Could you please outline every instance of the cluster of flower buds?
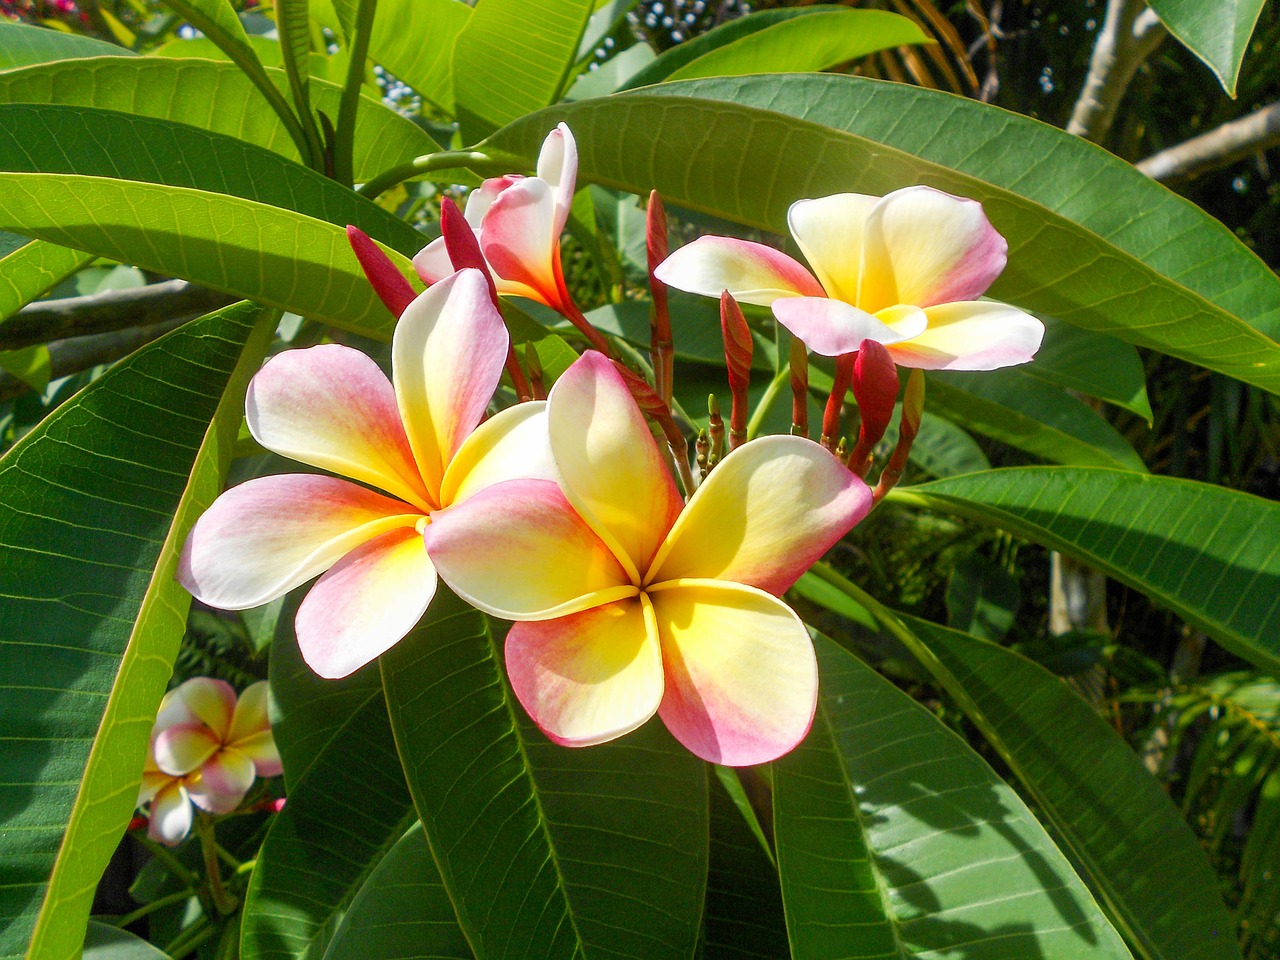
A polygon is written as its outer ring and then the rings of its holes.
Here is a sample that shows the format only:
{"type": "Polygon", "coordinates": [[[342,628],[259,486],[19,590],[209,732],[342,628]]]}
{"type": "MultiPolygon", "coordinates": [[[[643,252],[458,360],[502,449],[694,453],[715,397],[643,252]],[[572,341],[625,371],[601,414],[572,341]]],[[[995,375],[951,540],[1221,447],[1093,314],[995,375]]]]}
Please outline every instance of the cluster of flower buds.
{"type": "MultiPolygon", "coordinates": [[[[900,478],[923,412],[923,369],[988,369],[1031,359],[1043,330],[1039,321],[1007,305],[977,299],[1004,266],[1005,246],[976,203],[917,186],[879,198],[848,194],[799,202],[790,208],[792,230],[815,272],[769,246],[707,236],[669,254],[665,213],[655,193],[648,205],[652,383],[629,367],[573,300],[563,277],[559,245],[576,185],[577,149],[563,123],[544,140],[535,176],[486,179],[461,210],[444,202],[441,236],[414,257],[421,295],[368,236],[348,227],[353,250],[382,301],[397,316],[390,381],[363,353],[333,343],[280,354],[254,376],[245,404],[249,430],[267,450],[350,478],[297,474],[253,479],[223,494],[195,526],[183,550],[178,576],[205,603],[235,610],[264,603],[322,573],[300,607],[295,624],[302,656],[323,677],[341,677],[368,663],[406,635],[423,615],[440,579],[476,608],[515,623],[506,636],[506,663],[513,690],[535,722],[554,742],[579,747],[619,737],[655,715],[697,756],[722,764],[760,764],[792,749],[807,732],[816,705],[817,665],[805,626],[779,597],[900,478]],[[673,346],[666,287],[719,297],[731,402],[727,427],[713,396],[708,427],[698,438],[695,480],[685,436],[672,413],[673,346]],[[765,305],[792,334],[793,435],[749,439],[748,394],[754,340],[739,302],[765,305]],[[529,297],[564,315],[590,347],[549,389],[530,349],[523,369],[499,310],[501,296],[529,297]],[[836,360],[819,443],[808,438],[809,348],[836,360]],[[896,405],[899,365],[912,368],[902,404],[898,441],[873,492],[864,481],[896,405]],[[851,388],[862,416],[853,449],[841,438],[841,413],[851,388]],[[519,402],[485,419],[487,408],[505,371],[519,402]],[[645,420],[656,423],[667,449],[661,450],[645,420]]],[[[159,769],[175,779],[196,769],[168,758],[159,769]]]]}

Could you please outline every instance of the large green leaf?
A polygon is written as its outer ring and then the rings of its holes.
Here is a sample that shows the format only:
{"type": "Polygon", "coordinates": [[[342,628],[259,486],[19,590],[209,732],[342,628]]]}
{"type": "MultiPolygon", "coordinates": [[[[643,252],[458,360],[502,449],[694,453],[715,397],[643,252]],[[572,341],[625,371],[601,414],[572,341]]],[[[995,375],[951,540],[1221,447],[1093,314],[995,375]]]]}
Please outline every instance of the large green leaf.
{"type": "Polygon", "coordinates": [[[73,274],[93,259],[91,255],[38,240],[29,241],[0,257],[0,338],[4,337],[4,320],[16,313],[24,306],[42,295],[64,279],[73,274]]]}
{"type": "MultiPolygon", "coordinates": [[[[321,959],[346,907],[368,877],[416,819],[405,783],[375,669],[346,684],[344,694],[304,709],[323,717],[324,742],[310,741],[314,751],[300,771],[297,724],[291,721],[282,741],[282,756],[295,767],[290,773],[287,805],[273,822],[262,845],[246,896],[241,945],[246,955],[265,960],[321,959]],[[350,695],[354,687],[364,696],[350,695]]],[[[328,681],[272,669],[273,695],[292,705],[328,681]]]]}
{"type": "Polygon", "coordinates": [[[1171,33],[1210,68],[1228,94],[1234,97],[1241,64],[1265,0],[1151,0],[1151,7],[1171,33]]]}
{"type": "Polygon", "coordinates": [[[824,70],[886,48],[930,42],[915,21],[896,14],[879,10],[854,10],[838,7],[833,10],[811,11],[807,16],[782,20],[708,52],[673,71],[666,79],[670,81],[720,76],[824,70]]]}
{"type": "Polygon", "coordinates": [[[323,960],[470,960],[474,955],[456,920],[451,903],[420,825],[416,822],[386,855],[361,887],[334,933],[323,960]]]}
{"type": "Polygon", "coordinates": [[[421,248],[424,237],[404,221],[356,193],[323,176],[262,147],[186,125],[89,108],[46,104],[0,104],[0,125],[13,135],[0,145],[0,171],[15,173],[59,173],[155,183],[225,194],[298,212],[341,226],[352,224],[410,257],[421,248]]]}
{"type": "Polygon", "coordinates": [[[1136,348],[1113,337],[1058,322],[1051,318],[1044,318],[1046,327],[1044,341],[1033,362],[1018,368],[1025,373],[1111,403],[1151,422],[1153,417],[1146,388],[1144,366],[1136,348]]]}
{"type": "MultiPolygon", "coordinates": [[[[577,133],[581,176],[642,194],[655,186],[671,202],[759,228],[784,233],[787,207],[796,199],[852,190],[877,195],[921,181],[957,195],[981,198],[994,224],[1010,241],[1009,265],[991,294],[1036,312],[1177,356],[1273,391],[1280,390],[1280,346],[1244,320],[1184,285],[1182,272],[1164,273],[1084,226],[1027,197],[859,135],[753,107],[675,96],[664,86],[621,96],[563,105],[516,122],[489,140],[489,148],[526,159],[536,155],[538,143],[553,120],[567,120],[577,133]]],[[[1242,286],[1255,278],[1256,259],[1236,242],[1228,259],[1215,261],[1216,270],[1230,274],[1239,268],[1242,286]]],[[[1221,248],[1214,230],[1195,231],[1179,248],[1205,241],[1196,256],[1221,248]]],[[[1256,324],[1266,309],[1261,299],[1239,307],[1256,324]]],[[[1128,210],[1113,192],[1089,191],[1113,208],[1128,210]]],[[[1098,182],[1081,171],[1061,170],[1060,175],[1075,182],[1098,182]]],[[[995,109],[956,98],[957,112],[995,109]]],[[[1029,153],[1025,142],[1004,140],[1005,150],[1029,153]]],[[[1263,295],[1280,291],[1280,280],[1271,275],[1263,295]]],[[[772,78],[781,89],[793,78],[772,78]]]]}
{"type": "Polygon", "coordinates": [[[1280,669],[1280,506],[1275,502],[1199,482],[1104,469],[1027,467],[952,478],[894,491],[890,496],[897,500],[960,515],[1002,528],[1078,558],[1155,599],[1218,640],[1231,651],[1270,670],[1280,669]]]}
{"type": "Polygon", "coordinates": [[[5,741],[0,749],[0,830],[5,837],[5,884],[0,887],[0,957],[18,957],[32,936],[31,957],[53,960],[79,955],[94,889],[134,809],[148,736],[183,633],[189,597],[173,578],[185,532],[220,489],[241,415],[244,387],[264,355],[276,318],[248,305],[235,305],[178,329],[123,361],[45,420],[0,459],[0,541],[6,558],[0,569],[0,680],[5,741]]]}
{"type": "Polygon", "coordinates": [[[1145,464],[1123,437],[1097,412],[1062,389],[1046,383],[1017,368],[977,373],[933,372],[928,375],[929,408],[968,430],[987,435],[1051,462],[1085,466],[1106,466],[1145,472],[1145,464]]]}
{"type": "MultiPolygon", "coordinates": [[[[232,63],[172,58],[102,57],[41,65],[0,73],[0,102],[57,103],[114,110],[185,123],[256,144],[296,161],[300,156],[285,127],[248,78],[232,63]]],[[[361,95],[355,138],[355,175],[362,180],[438,147],[422,129],[375,99],[361,95]]],[[[315,78],[311,85],[315,105],[334,118],[338,115],[341,87],[315,78]]],[[[268,68],[266,74],[282,91],[288,85],[283,71],[268,68]]]]}
{"type": "MultiPolygon", "coordinates": [[[[9,229],[194,282],[387,340],[395,321],[371,289],[350,249],[344,228],[273,206],[206,191],[121,180],[53,174],[0,174],[0,229],[9,229]]],[[[407,276],[413,276],[410,262],[392,251],[407,276]]]]}
{"type": "Polygon", "coordinates": [[[455,41],[471,16],[472,8],[460,0],[379,0],[368,56],[384,67],[450,116],[455,108],[451,66],[455,41]]]}
{"type": "MultiPolygon", "coordinates": [[[[1132,166],[1094,144],[1039,121],[955,95],[914,86],[845,76],[812,75],[788,77],[751,77],[696,81],[660,88],[655,93],[733,100],[849,132],[931,163],[969,175],[972,191],[965,194],[988,202],[1009,191],[1075,223],[1219,307],[1242,318],[1272,340],[1280,340],[1280,279],[1226,227],[1199,207],[1135,171],[1132,166]]],[[[1084,262],[1084,285],[1115,269],[1107,256],[1092,261],[1087,254],[1075,259],[1084,262]]],[[[1005,286],[1009,277],[993,290],[993,297],[1024,285],[1005,286]]],[[[1018,247],[1011,244],[1011,259],[1017,267],[1018,247]]],[[[1152,329],[1148,336],[1171,336],[1152,329]]],[[[1115,330],[1122,339],[1142,343],[1115,330]]]]}
{"type": "Polygon", "coordinates": [[[472,142],[515,119],[557,101],[562,95],[572,66],[577,58],[578,43],[595,5],[593,0],[482,0],[458,35],[453,57],[453,85],[456,110],[464,141],[472,142]]]}
{"type": "Polygon", "coordinates": [[[123,56],[134,56],[133,52],[119,46],[89,37],[0,19],[0,70],[64,59],[118,55],[123,56]]]}
{"type": "Polygon", "coordinates": [[[484,617],[442,589],[416,642],[402,642],[380,659],[391,721],[419,816],[462,926],[478,958],[603,956],[692,957],[698,933],[707,865],[707,792],[704,765],[678,746],[657,721],[619,741],[576,751],[553,745],[531,726],[506,686],[501,663],[484,617]]]}
{"type": "Polygon", "coordinates": [[[924,708],[856,659],[821,637],[817,645],[823,685],[812,731],[798,749],[774,764],[774,809],[778,860],[793,957],[895,957],[954,955],[973,960],[1016,957],[1074,960],[1130,957],[1124,945],[1069,864],[1020,799],[960,738],[924,708]]]}
{"type": "Polygon", "coordinates": [[[1239,960],[1233,921],[1220,897],[1216,874],[1187,823],[1159,783],[1109,724],[1065,683],[1039,665],[997,645],[921,620],[903,617],[904,624],[924,642],[943,668],[934,672],[1017,775],[1076,863],[1080,866],[1133,947],[1147,960],[1239,960]]]}

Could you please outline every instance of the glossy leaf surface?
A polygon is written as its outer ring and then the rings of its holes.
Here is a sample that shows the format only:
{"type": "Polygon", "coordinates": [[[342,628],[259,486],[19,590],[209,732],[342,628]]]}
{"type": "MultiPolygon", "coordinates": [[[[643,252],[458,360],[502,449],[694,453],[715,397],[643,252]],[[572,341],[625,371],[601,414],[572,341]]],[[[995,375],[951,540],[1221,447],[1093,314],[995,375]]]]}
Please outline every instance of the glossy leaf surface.
{"type": "Polygon", "coordinates": [[[180,328],[123,361],[41,423],[0,460],[0,537],[6,558],[0,570],[0,677],[6,739],[0,752],[0,810],[6,842],[6,884],[0,888],[0,957],[17,956],[32,936],[32,955],[57,960],[79,954],[94,888],[134,810],[148,736],[183,633],[189,596],[174,579],[178,553],[189,526],[219,491],[237,429],[244,387],[259,364],[275,322],[258,323],[261,310],[238,304],[180,328]]]}
{"type": "MultiPolygon", "coordinates": [[[[278,116],[234,63],[161,57],[110,57],[41,65],[0,73],[0,101],[15,103],[51,103],[107,109],[183,123],[250,142],[296,161],[300,155],[278,116]]],[[[357,179],[366,179],[390,167],[438,148],[422,129],[379,102],[362,94],[355,136],[355,167],[357,179]]],[[[315,107],[337,117],[341,87],[318,79],[311,81],[315,107]]],[[[282,91],[288,87],[283,71],[267,67],[266,74],[282,91]]]]}
{"type": "Polygon", "coordinates": [[[5,20],[0,21],[0,71],[27,65],[73,58],[107,56],[134,56],[131,51],[117,45],[89,37],[5,20]]]}
{"type": "Polygon", "coordinates": [[[0,257],[0,338],[4,337],[5,326],[3,321],[87,264],[93,257],[83,252],[36,240],[26,242],[0,257]]]}
{"type": "Polygon", "coordinates": [[[1232,932],[1233,922],[1217,891],[1217,877],[1197,840],[1168,794],[1111,726],[1067,684],[1037,664],[1004,648],[920,619],[904,618],[906,625],[921,638],[945,669],[936,677],[946,689],[957,691],[958,701],[1021,780],[1102,899],[1107,903],[1141,956],[1155,960],[1232,960],[1241,957],[1232,932]]]}
{"type": "Polygon", "coordinates": [[[1151,6],[1167,29],[1210,68],[1228,94],[1234,97],[1241,64],[1265,0],[1153,0],[1151,6]]]}
{"type": "Polygon", "coordinates": [[[1231,651],[1269,670],[1280,668],[1280,508],[1275,502],[1199,482],[1104,469],[1027,467],[946,479],[893,492],[895,499],[953,513],[1005,529],[1078,558],[1142,592],[1215,638],[1231,651]]]}
{"type": "Polygon", "coordinates": [[[1129,952],[1061,853],[1019,797],[958,737],[921,706],[849,654],[822,638],[817,645],[823,684],[813,730],[797,750],[774,764],[774,804],[779,866],[793,956],[916,957],[956,951],[968,958],[1129,958],[1129,952]]]}
{"type": "Polygon", "coordinates": [[[627,954],[657,957],[692,957],[699,929],[706,870],[707,800],[704,764],[685,752],[656,721],[622,740],[578,751],[552,745],[525,719],[508,688],[484,617],[441,589],[415,642],[402,642],[380,659],[392,723],[414,801],[463,930],[480,960],[506,956],[561,957],[627,954]]]}

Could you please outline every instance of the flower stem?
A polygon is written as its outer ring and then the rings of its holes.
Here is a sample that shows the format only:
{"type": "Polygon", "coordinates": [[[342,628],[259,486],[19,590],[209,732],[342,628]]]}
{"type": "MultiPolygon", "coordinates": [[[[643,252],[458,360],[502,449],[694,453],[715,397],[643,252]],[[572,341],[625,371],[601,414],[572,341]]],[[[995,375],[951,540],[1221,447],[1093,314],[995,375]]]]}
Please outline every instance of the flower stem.
{"type": "Polygon", "coordinates": [[[496,158],[488,154],[473,150],[445,151],[421,156],[383,172],[356,188],[357,192],[371,200],[387,190],[409,179],[437,170],[465,167],[473,169],[491,167],[497,163],[496,158]]]}
{"type": "Polygon", "coordinates": [[[194,888],[199,884],[200,878],[198,874],[190,870],[179,861],[167,847],[153,840],[144,833],[137,833],[134,837],[146,847],[153,857],[162,862],[171,873],[189,887],[194,888]]]}
{"type": "Polygon", "coordinates": [[[199,920],[183,930],[167,945],[163,949],[164,953],[171,957],[183,957],[214,934],[217,930],[208,916],[202,916],[199,920]]]}
{"type": "Polygon", "coordinates": [[[784,366],[775,376],[768,386],[751,418],[748,423],[746,432],[748,440],[753,439],[757,436],[762,428],[764,420],[770,411],[783,386],[790,380],[790,369],[784,366]]]}
{"type": "Polygon", "coordinates": [[[197,890],[189,888],[157,899],[119,918],[115,923],[116,927],[123,928],[146,916],[155,911],[175,903],[179,903],[197,895],[197,890]]]}
{"type": "Polygon", "coordinates": [[[791,434],[808,438],[808,361],[807,350],[803,342],[793,337],[790,347],[790,375],[793,398],[792,411],[792,423],[791,434]]]}
{"type": "Polygon", "coordinates": [[[196,826],[200,842],[213,905],[219,915],[224,916],[233,913],[238,904],[237,900],[228,893],[222,884],[217,845],[215,837],[213,820],[201,810],[197,815],[196,826]]]}

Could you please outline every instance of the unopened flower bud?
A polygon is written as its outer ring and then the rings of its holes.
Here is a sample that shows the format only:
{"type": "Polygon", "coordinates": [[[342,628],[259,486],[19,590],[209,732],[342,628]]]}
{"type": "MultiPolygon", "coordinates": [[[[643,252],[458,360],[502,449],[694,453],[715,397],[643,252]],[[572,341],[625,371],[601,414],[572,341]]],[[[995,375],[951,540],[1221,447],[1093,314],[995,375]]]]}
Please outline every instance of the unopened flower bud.
{"type": "Polygon", "coordinates": [[[378,247],[376,243],[357,227],[348,224],[346,230],[349,242],[362,269],[374,290],[387,308],[398,319],[416,296],[413,287],[385,253],[378,247]]]}

